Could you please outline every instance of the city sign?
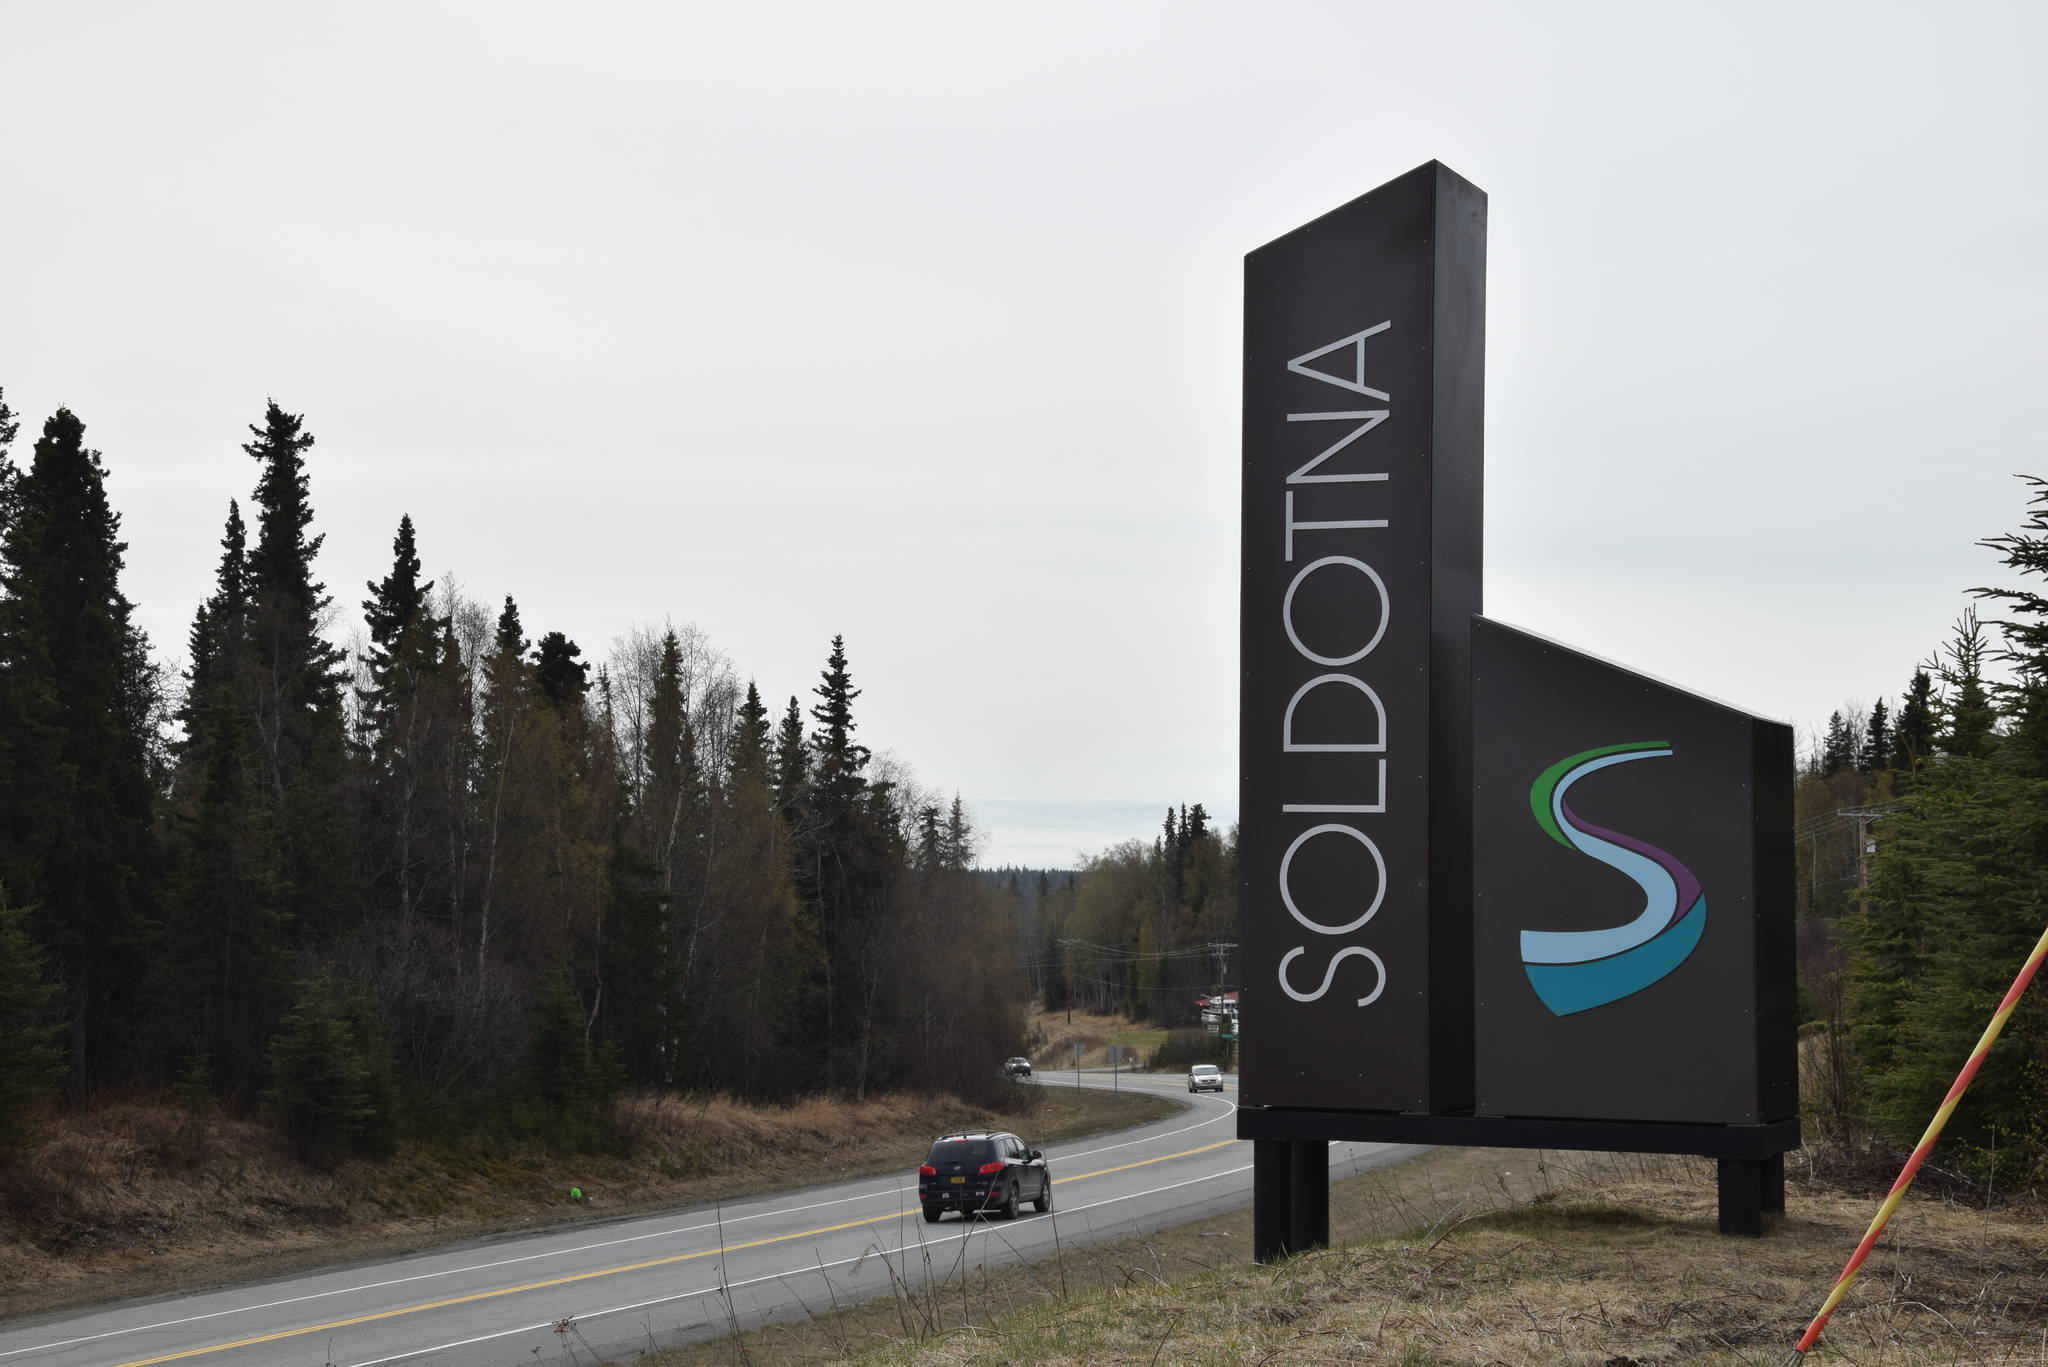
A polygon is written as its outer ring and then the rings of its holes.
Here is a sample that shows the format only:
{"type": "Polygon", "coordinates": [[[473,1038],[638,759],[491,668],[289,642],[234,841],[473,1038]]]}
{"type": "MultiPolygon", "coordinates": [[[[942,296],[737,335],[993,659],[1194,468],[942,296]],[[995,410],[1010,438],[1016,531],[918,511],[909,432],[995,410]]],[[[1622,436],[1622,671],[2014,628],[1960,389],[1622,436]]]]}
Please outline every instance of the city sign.
{"type": "Polygon", "coordinates": [[[1254,1140],[1255,1245],[1260,1257],[1327,1237],[1327,1140],[1699,1153],[1721,1159],[1723,1230],[1752,1234],[1782,1197],[1782,1152],[1797,1146],[1790,886],[1790,730],[1480,616],[1486,196],[1467,181],[1430,162],[1246,256],[1240,630],[1240,934],[1243,968],[1240,1137],[1254,1140]]]}

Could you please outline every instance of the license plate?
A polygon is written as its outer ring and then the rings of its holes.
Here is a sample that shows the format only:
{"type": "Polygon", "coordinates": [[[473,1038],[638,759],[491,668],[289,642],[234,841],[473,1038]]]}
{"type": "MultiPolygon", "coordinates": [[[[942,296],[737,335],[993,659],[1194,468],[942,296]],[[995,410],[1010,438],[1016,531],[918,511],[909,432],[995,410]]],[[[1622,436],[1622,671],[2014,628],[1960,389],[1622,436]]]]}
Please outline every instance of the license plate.
{"type": "Polygon", "coordinates": [[[951,1184],[965,1184],[968,1179],[964,1176],[955,1176],[950,1179],[951,1184]]]}

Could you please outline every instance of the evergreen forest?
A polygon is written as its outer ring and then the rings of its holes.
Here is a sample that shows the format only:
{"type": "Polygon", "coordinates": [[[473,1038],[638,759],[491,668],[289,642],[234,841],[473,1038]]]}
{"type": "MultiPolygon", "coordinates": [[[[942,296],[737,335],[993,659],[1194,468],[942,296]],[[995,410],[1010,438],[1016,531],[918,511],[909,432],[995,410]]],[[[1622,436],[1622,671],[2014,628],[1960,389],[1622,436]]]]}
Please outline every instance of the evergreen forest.
{"type": "MultiPolygon", "coordinates": [[[[1979,543],[1997,557],[2005,584],[1972,589],[1973,603],[1923,663],[1904,671],[1901,694],[1835,712],[1809,748],[1796,781],[1795,828],[1802,1017],[1801,1087],[1810,1134],[1846,1149],[1905,1149],[1916,1143],[2048,921],[2048,595],[2048,481],[2023,477],[2028,496],[2020,528],[1979,543]]],[[[1991,1190],[2048,1180],[2048,983],[2037,983],[2022,1000],[1949,1126],[1933,1161],[1952,1177],[1991,1190]]]]}
{"type": "MultiPolygon", "coordinates": [[[[849,645],[835,636],[805,692],[774,701],[694,628],[640,628],[593,661],[560,623],[525,623],[514,595],[488,605],[422,575],[422,528],[395,508],[389,568],[352,608],[320,581],[312,431],[273,401],[248,432],[251,486],[224,501],[214,583],[172,665],[136,627],[107,465],[75,413],[58,409],[29,440],[0,392],[0,1149],[27,1141],[43,1108],[146,1093],[269,1113],[308,1158],[390,1154],[408,1136],[513,1135],[569,1148],[605,1145],[612,1100],[629,1092],[719,1092],[755,1102],[911,1088],[995,1100],[999,1061],[1024,1043],[1024,1006],[1123,1014],[1165,1028],[1196,1026],[1199,998],[1238,987],[1236,840],[1197,803],[1166,808],[1161,830],[1060,870],[976,867],[978,837],[962,798],[930,791],[863,741],[849,645]]],[[[1802,1091],[1810,1136],[1855,1152],[1914,1143],[2048,918],[2048,480],[2029,478],[2018,529],[1983,540],[2002,572],[1888,698],[1839,710],[1804,750],[1794,779],[1802,1091]]],[[[2024,998],[1938,1153],[1951,1175],[1996,1186],[2048,1180],[2048,986],[2024,998]]]]}
{"type": "Polygon", "coordinates": [[[526,623],[513,595],[487,605],[422,577],[424,529],[395,507],[389,569],[354,607],[320,581],[313,431],[273,401],[249,430],[250,488],[224,503],[213,592],[194,608],[181,666],[166,665],[135,625],[108,466],[74,413],[59,409],[30,441],[0,394],[0,1142],[22,1142],[41,1108],[148,1093],[269,1113],[307,1158],[389,1154],[407,1136],[513,1135],[571,1148],[606,1144],[611,1101],[625,1091],[717,1092],[764,1102],[824,1092],[860,1097],[902,1087],[992,1096],[1000,1060],[1018,1046],[1027,984],[1016,962],[1012,892],[973,875],[977,836],[960,797],[945,801],[862,741],[850,646],[834,637],[804,695],[768,699],[695,629],[641,629],[593,662],[561,623],[526,623]],[[905,952],[944,937],[945,957],[905,952]],[[331,639],[360,621],[357,650],[331,639]]]}

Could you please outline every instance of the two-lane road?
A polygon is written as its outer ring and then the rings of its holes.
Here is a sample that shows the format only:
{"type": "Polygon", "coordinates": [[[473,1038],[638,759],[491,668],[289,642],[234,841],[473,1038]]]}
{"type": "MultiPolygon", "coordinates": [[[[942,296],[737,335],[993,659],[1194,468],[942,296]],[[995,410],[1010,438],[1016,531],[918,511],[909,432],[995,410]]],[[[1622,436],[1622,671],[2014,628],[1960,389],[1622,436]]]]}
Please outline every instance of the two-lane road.
{"type": "MultiPolygon", "coordinates": [[[[965,1269],[1049,1257],[1057,1244],[1127,1236],[1245,1205],[1249,1201],[1250,1150],[1234,1139],[1235,1078],[1226,1093],[1183,1094],[1191,1109],[1148,1126],[1049,1150],[1056,1209],[1008,1220],[921,1220],[913,1172],[499,1242],[475,1243],[407,1258],[228,1289],[0,1323],[0,1367],[149,1367],[166,1362],[211,1367],[373,1367],[404,1362],[469,1367],[569,1357],[568,1349],[618,1360],[639,1350],[824,1311],[859,1300],[959,1282],[965,1269]]],[[[1347,1173],[1397,1160],[1409,1149],[1360,1144],[1331,1147],[1332,1168],[1347,1173]]],[[[1179,1078],[1083,1075],[1083,1085],[1184,1089],[1179,1078]]],[[[1048,1074],[1040,1085],[1072,1085],[1068,1075],[1048,1074]]]]}

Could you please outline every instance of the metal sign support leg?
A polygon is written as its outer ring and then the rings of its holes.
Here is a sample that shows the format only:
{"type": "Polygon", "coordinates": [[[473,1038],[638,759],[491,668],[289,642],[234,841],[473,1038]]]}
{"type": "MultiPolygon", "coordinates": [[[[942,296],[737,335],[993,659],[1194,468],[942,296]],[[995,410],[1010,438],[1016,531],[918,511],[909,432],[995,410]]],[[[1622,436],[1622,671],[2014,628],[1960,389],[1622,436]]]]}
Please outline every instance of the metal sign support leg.
{"type": "Polygon", "coordinates": [[[1276,1261],[1291,1252],[1292,1167],[1294,1140],[1253,1140],[1253,1262],[1263,1264],[1276,1261]]]}
{"type": "Polygon", "coordinates": [[[1772,1159],[1722,1158],[1718,1160],[1718,1229],[1721,1234],[1746,1237],[1760,1237],[1763,1232],[1762,1217],[1767,1204],[1766,1190],[1775,1186],[1776,1209],[1782,1210],[1782,1155],[1776,1160],[1777,1182],[1767,1182],[1766,1170],[1772,1159]]]}
{"type": "Polygon", "coordinates": [[[1290,1249],[1296,1253],[1327,1247],[1329,1242],[1329,1147],[1326,1142],[1315,1140],[1291,1140],[1289,1199],[1290,1211],[1290,1249]]]}

